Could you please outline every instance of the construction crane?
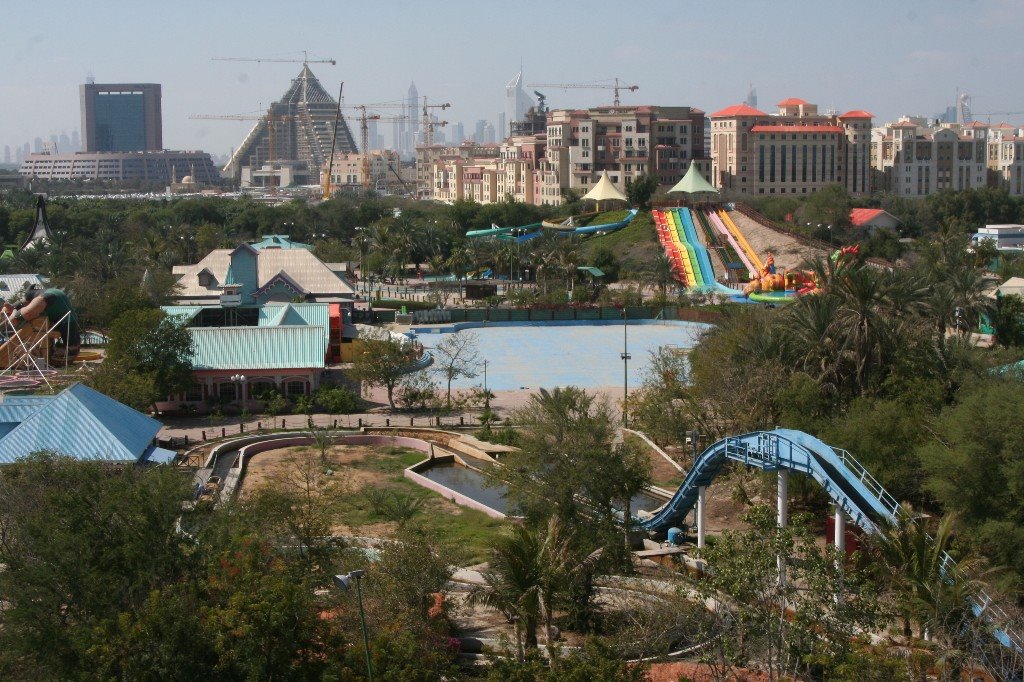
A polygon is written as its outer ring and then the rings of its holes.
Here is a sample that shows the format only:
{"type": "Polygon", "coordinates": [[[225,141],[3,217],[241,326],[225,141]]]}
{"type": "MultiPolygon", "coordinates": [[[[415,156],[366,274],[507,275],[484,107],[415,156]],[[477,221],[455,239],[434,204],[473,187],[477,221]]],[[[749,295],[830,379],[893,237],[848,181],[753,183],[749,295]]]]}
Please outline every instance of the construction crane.
{"type": "Polygon", "coordinates": [[[244,62],[267,63],[300,63],[304,64],[315,63],[329,64],[333,66],[337,63],[335,59],[323,59],[309,60],[307,51],[303,50],[303,59],[266,58],[232,57],[215,57],[211,60],[218,61],[231,61],[244,62]]]}
{"type": "Polygon", "coordinates": [[[424,141],[424,145],[430,147],[433,143],[433,136],[434,126],[444,126],[449,123],[446,121],[432,121],[429,110],[434,109],[444,110],[451,107],[451,103],[435,104],[429,104],[426,96],[424,95],[422,109],[422,121],[421,125],[423,129],[424,141]]]}
{"type": "Polygon", "coordinates": [[[342,97],[344,82],[340,82],[338,103],[332,138],[332,146],[326,173],[322,185],[322,200],[326,201],[331,198],[331,176],[333,169],[333,162],[336,145],[338,125],[340,121],[343,97],[342,97]]]}
{"type": "Polygon", "coordinates": [[[266,117],[268,128],[268,162],[270,166],[269,187],[271,196],[277,197],[276,176],[274,172],[275,132],[277,123],[293,120],[291,115],[278,115],[268,112],[264,114],[215,115],[197,114],[190,115],[188,119],[197,120],[225,120],[248,121],[259,121],[266,117]]]}
{"type": "Polygon", "coordinates": [[[1024,115],[1024,111],[996,111],[994,112],[985,112],[974,114],[975,117],[989,117],[989,121],[991,124],[991,116],[1019,116],[1024,115]]]}
{"type": "Polygon", "coordinates": [[[546,83],[544,84],[528,84],[527,87],[544,88],[573,89],[611,89],[614,93],[614,106],[620,106],[620,91],[625,90],[633,92],[640,88],[636,85],[627,85],[620,83],[619,78],[607,79],[614,82],[600,81],[581,83],[557,84],[546,83]]]}

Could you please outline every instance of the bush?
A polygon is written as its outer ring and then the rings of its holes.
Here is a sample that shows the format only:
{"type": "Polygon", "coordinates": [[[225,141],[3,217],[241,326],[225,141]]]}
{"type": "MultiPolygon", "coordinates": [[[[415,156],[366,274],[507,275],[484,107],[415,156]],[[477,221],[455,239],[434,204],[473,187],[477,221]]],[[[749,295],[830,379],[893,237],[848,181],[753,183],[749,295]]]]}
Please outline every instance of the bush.
{"type": "Polygon", "coordinates": [[[362,404],[361,398],[349,389],[339,386],[335,387],[321,387],[314,395],[314,403],[329,414],[350,414],[360,411],[362,404]]]}

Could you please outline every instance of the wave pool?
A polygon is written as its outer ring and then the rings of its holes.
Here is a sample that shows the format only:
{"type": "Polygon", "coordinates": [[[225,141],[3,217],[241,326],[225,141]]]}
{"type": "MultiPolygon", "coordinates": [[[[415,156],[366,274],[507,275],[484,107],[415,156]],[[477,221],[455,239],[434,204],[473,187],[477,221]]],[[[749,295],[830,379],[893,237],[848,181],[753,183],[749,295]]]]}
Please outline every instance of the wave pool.
{"type": "MultiPolygon", "coordinates": [[[[453,382],[453,388],[467,388],[483,385],[483,359],[487,359],[487,385],[492,390],[538,389],[573,385],[585,388],[621,386],[623,379],[623,326],[620,321],[572,322],[550,323],[489,323],[483,326],[461,324],[438,328],[413,328],[418,340],[429,350],[450,334],[471,332],[479,337],[480,375],[472,379],[461,378],[453,382]]],[[[650,353],[663,345],[690,350],[708,325],[699,323],[675,321],[631,320],[628,326],[629,386],[638,386],[650,360],[650,353]]]]}

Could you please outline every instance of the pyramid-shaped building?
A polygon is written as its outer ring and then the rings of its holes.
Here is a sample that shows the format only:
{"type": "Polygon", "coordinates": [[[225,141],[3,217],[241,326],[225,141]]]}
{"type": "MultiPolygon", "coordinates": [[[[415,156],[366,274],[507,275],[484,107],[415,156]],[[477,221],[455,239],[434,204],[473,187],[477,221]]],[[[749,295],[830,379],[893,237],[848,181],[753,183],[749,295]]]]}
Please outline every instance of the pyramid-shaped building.
{"type": "Polygon", "coordinates": [[[336,154],[355,153],[359,150],[344,116],[337,117],[337,102],[324,88],[305,63],[301,72],[281,99],[273,103],[248,134],[225,167],[224,174],[239,180],[243,168],[259,169],[272,160],[275,165],[281,162],[298,162],[305,165],[307,183],[319,183],[320,172],[330,158],[337,120],[336,154]],[[271,135],[270,118],[275,126],[271,135]],[[269,153],[273,137],[273,156],[269,153]]]}

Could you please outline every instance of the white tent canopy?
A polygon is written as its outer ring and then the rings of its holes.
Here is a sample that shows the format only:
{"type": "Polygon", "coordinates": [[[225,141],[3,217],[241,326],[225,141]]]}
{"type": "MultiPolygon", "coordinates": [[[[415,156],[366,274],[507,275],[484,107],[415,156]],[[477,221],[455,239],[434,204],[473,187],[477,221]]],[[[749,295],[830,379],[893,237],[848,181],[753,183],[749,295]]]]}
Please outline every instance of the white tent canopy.
{"type": "Polygon", "coordinates": [[[627,201],[626,196],[614,186],[609,177],[607,171],[603,171],[601,177],[598,182],[587,194],[582,197],[582,200],[592,200],[600,202],[602,201],[613,200],[627,201]]]}

